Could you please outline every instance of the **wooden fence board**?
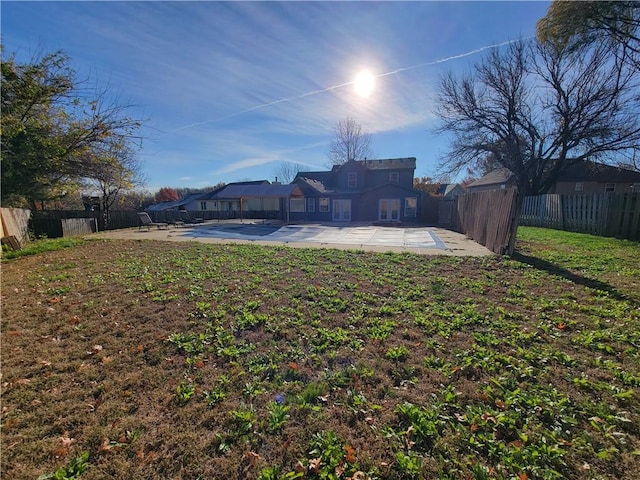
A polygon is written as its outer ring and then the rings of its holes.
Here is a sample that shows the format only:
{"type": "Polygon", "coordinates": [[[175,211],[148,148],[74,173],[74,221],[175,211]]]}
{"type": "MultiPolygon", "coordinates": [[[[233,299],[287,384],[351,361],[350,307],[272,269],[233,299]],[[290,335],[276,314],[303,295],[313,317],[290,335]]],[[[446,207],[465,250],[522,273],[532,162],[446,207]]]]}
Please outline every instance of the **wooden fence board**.
{"type": "Polygon", "coordinates": [[[520,224],[525,225],[558,229],[604,236],[610,236],[635,240],[640,240],[640,192],[627,193],[585,194],[565,195],[549,194],[525,198],[520,219],[520,224]]]}
{"type": "Polygon", "coordinates": [[[504,253],[510,243],[510,237],[511,225],[514,220],[517,196],[517,189],[511,189],[486,191],[469,193],[458,196],[457,208],[454,213],[453,226],[455,230],[465,234],[475,241],[485,246],[492,251],[500,254],[504,253]]]}

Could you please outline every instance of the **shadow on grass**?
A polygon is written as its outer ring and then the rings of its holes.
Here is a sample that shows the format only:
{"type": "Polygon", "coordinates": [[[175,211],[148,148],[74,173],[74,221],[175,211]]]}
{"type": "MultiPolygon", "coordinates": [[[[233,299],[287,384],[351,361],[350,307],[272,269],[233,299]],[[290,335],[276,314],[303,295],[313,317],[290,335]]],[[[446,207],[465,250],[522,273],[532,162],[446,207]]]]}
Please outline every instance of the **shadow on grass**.
{"type": "Polygon", "coordinates": [[[558,265],[540,258],[531,256],[515,251],[511,257],[512,259],[522,263],[527,264],[539,270],[558,276],[562,277],[576,284],[601,291],[605,292],[614,299],[629,302],[636,307],[640,305],[640,299],[622,293],[617,289],[609,284],[596,279],[583,276],[569,270],[558,265]]]}

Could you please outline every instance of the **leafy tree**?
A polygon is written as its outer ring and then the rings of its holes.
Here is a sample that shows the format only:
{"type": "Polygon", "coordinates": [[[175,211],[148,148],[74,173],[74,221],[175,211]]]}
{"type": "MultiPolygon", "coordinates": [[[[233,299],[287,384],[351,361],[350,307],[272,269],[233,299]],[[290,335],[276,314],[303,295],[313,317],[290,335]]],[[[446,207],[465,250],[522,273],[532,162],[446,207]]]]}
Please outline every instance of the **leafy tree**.
{"type": "Polygon", "coordinates": [[[154,196],[150,191],[135,189],[133,190],[125,190],[119,195],[116,201],[116,208],[122,210],[127,210],[140,211],[144,209],[155,202],[154,196]]]}
{"type": "Polygon", "coordinates": [[[441,185],[441,182],[435,180],[431,177],[425,176],[423,177],[415,177],[413,181],[413,188],[420,191],[428,193],[431,195],[436,195],[438,189],[441,185]]]}
{"type": "Polygon", "coordinates": [[[372,156],[371,145],[371,136],[362,129],[362,126],[350,117],[339,121],[334,127],[334,137],[329,146],[329,167],[333,165],[339,165],[345,163],[349,160],[361,160],[372,156]]]}
{"type": "Polygon", "coordinates": [[[640,132],[638,80],[633,68],[611,57],[605,44],[587,50],[575,51],[547,44],[532,44],[521,41],[502,51],[495,49],[465,77],[457,78],[450,74],[443,76],[439,88],[436,113],[441,119],[440,131],[452,134],[453,138],[450,155],[443,162],[443,169],[453,174],[487,161],[487,155],[491,155],[491,162],[514,172],[522,203],[523,196],[546,193],[556,180],[568,167],[585,160],[594,160],[612,154],[632,153],[640,148],[640,132]]]}
{"type": "Polygon", "coordinates": [[[179,200],[180,196],[176,189],[168,187],[161,187],[155,195],[155,199],[157,203],[164,202],[170,202],[179,200]]]}
{"type": "Polygon", "coordinates": [[[125,144],[138,139],[134,134],[142,124],[125,114],[129,106],[110,100],[109,92],[105,90],[89,93],[88,85],[78,81],[74,72],[69,65],[69,59],[63,52],[55,52],[41,56],[23,64],[16,62],[15,55],[6,58],[2,50],[2,81],[1,149],[2,157],[2,200],[5,205],[17,205],[30,204],[33,209],[37,204],[60,197],[109,164],[113,160],[94,154],[113,142],[125,144]]]}
{"type": "Polygon", "coordinates": [[[113,143],[108,146],[107,151],[100,151],[93,153],[105,161],[96,162],[96,167],[92,173],[90,182],[100,191],[101,207],[104,228],[108,228],[110,221],[110,211],[123,192],[142,185],[144,180],[139,164],[134,153],[127,144],[113,143]]]}
{"type": "Polygon", "coordinates": [[[561,48],[580,49],[604,40],[620,56],[636,66],[640,66],[640,2],[634,1],[601,1],[596,2],[554,1],[550,6],[545,17],[538,21],[537,28],[538,39],[543,43],[551,43],[561,48]]]}

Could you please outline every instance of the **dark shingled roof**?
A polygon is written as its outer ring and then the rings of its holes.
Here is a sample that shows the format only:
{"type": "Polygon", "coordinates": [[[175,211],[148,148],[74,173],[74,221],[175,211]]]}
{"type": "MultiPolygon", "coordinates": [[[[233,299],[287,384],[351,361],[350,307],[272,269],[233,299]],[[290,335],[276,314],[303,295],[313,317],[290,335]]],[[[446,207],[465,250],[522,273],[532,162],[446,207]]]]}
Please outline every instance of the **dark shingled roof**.
{"type": "Polygon", "coordinates": [[[382,159],[364,160],[358,161],[358,163],[362,163],[366,168],[371,170],[392,169],[401,169],[405,168],[410,169],[416,169],[416,157],[407,157],[405,158],[382,159]]]}
{"type": "Polygon", "coordinates": [[[302,192],[298,186],[294,184],[282,185],[264,184],[258,185],[228,185],[217,192],[213,198],[217,198],[221,199],[228,198],[246,198],[251,197],[274,198],[286,198],[292,196],[302,196],[302,192]]]}
{"type": "Polygon", "coordinates": [[[467,188],[471,187],[475,187],[488,185],[501,184],[508,182],[514,175],[509,169],[505,168],[499,168],[492,171],[475,181],[470,183],[467,188]]]}

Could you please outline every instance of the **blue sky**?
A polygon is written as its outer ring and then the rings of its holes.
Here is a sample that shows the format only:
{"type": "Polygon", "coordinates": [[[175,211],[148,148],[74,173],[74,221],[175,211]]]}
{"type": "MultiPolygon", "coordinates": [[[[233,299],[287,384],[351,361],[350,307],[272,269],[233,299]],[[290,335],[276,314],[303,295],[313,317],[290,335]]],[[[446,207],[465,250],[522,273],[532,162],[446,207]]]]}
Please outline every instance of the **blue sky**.
{"type": "Polygon", "coordinates": [[[89,76],[108,86],[124,102],[135,104],[131,114],[148,119],[142,133],[145,138],[140,155],[151,192],[163,186],[196,188],[242,180],[273,179],[280,162],[300,163],[303,170],[324,170],[335,123],[350,116],[371,133],[374,158],[417,157],[416,176],[432,175],[448,147],[448,138],[434,134],[433,99],[441,73],[448,71],[463,74],[483,57],[477,50],[535,34],[535,22],[545,14],[550,2],[100,2],[16,2],[3,0],[1,8],[2,42],[7,53],[16,52],[19,61],[29,60],[35,52],[66,51],[80,77],[89,76]],[[375,86],[368,98],[355,94],[352,81],[363,68],[374,74],[375,86]]]}

